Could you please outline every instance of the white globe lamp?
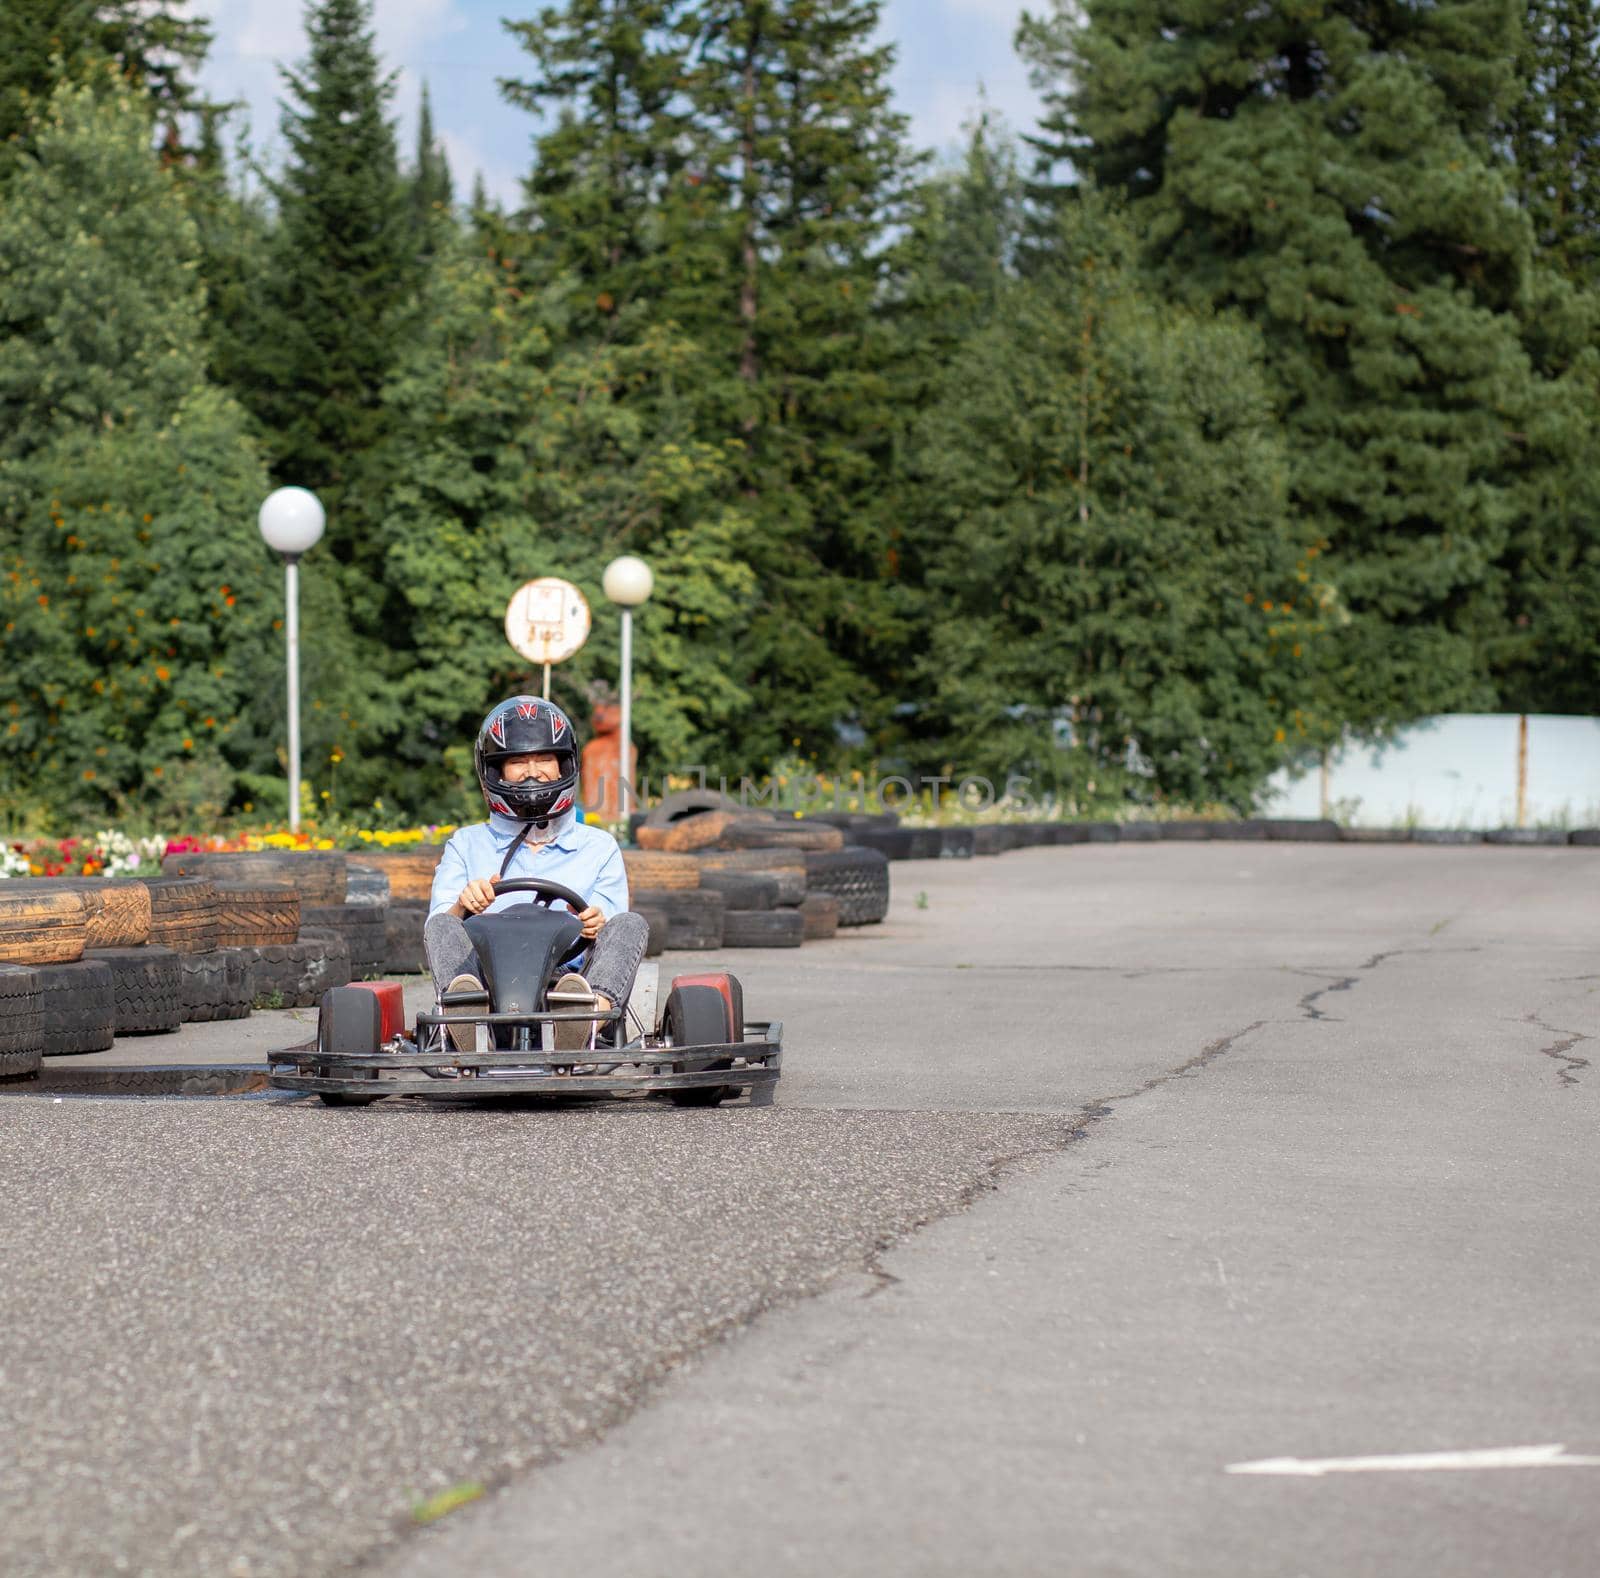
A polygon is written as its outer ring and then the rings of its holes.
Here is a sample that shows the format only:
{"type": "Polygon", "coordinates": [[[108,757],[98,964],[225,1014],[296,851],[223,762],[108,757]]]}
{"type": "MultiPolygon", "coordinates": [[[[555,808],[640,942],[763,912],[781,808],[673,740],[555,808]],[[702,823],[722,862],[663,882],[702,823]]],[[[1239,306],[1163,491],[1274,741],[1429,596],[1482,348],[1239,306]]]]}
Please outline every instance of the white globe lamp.
{"type": "Polygon", "coordinates": [[[298,558],[320,542],[325,526],[325,510],[315,494],[303,488],[291,486],[276,489],[262,504],[258,513],[258,528],[268,547],[284,556],[287,660],[289,787],[289,824],[292,831],[299,828],[300,745],[298,682],[298,558]]]}
{"type": "Polygon", "coordinates": [[[649,599],[653,589],[653,574],[645,562],[633,555],[623,555],[611,561],[603,572],[602,585],[605,596],[619,607],[621,619],[619,772],[620,784],[619,807],[625,817],[633,807],[634,796],[628,768],[632,758],[631,721],[632,612],[649,599]]]}

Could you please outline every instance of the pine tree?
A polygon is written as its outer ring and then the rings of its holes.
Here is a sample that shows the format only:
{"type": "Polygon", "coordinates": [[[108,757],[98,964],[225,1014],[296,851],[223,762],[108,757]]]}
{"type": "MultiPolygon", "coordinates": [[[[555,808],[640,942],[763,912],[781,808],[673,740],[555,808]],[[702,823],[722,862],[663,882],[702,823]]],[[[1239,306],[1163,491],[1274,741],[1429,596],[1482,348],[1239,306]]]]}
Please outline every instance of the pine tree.
{"type": "Polygon", "coordinates": [[[767,605],[746,634],[744,658],[766,726],[758,748],[773,757],[798,739],[807,750],[834,755],[840,723],[873,723],[893,544],[878,506],[903,416],[895,398],[898,372],[916,355],[915,336],[892,331],[881,316],[910,273],[903,229],[911,221],[918,166],[905,141],[905,119],[892,109],[888,77],[893,51],[875,41],[880,8],[875,0],[706,0],[688,20],[694,38],[684,87],[712,204],[706,241],[721,259],[704,290],[676,292],[671,311],[705,350],[715,377],[705,388],[704,429],[741,439],[746,447],[742,483],[760,521],[755,565],[767,605]]]}
{"type": "Polygon", "coordinates": [[[26,123],[38,113],[63,75],[69,80],[100,61],[113,61],[124,81],[151,100],[164,127],[163,143],[171,155],[187,152],[177,123],[185,113],[217,108],[204,102],[193,83],[214,38],[208,20],[184,15],[189,0],[8,0],[0,10],[0,144],[25,136],[26,123]]]}
{"type": "Polygon", "coordinates": [[[944,399],[923,422],[915,461],[921,484],[920,544],[937,604],[919,689],[932,742],[919,750],[925,768],[1029,780],[1026,792],[1062,791],[1080,807],[1128,798],[1248,804],[1258,781],[1293,750],[1322,737],[1311,698],[1316,646],[1336,612],[1318,578],[1318,545],[1290,522],[1285,496],[1286,463],[1255,334],[1246,326],[1160,305],[1135,276],[1132,237],[1100,201],[1089,201],[1064,215],[1049,266],[1005,287],[990,325],[968,338],[953,366],[944,399]]]}
{"type": "Polygon", "coordinates": [[[370,0],[314,0],[307,12],[309,59],[301,70],[284,72],[292,100],[285,105],[282,126],[291,156],[275,189],[279,211],[268,266],[254,284],[261,306],[253,321],[241,327],[234,388],[260,422],[275,479],[318,491],[329,511],[327,547],[342,563],[358,566],[354,585],[370,580],[374,512],[382,485],[372,471],[385,437],[382,390],[407,332],[406,306],[418,276],[414,249],[408,244],[408,214],[389,112],[394,80],[381,74],[372,31],[370,0]]]}
{"type": "Polygon", "coordinates": [[[1504,557],[1519,501],[1510,468],[1535,395],[1513,310],[1525,281],[1529,244],[1490,141],[1511,97],[1519,15],[1508,0],[1461,0],[1433,5],[1333,3],[1313,11],[1267,8],[1244,15],[1217,0],[1177,12],[1155,0],[1089,0],[1077,25],[1061,6],[1047,30],[1060,47],[1055,58],[1033,36],[1033,62],[1069,61],[1072,77],[1054,82],[1049,101],[1087,145],[1080,164],[1105,188],[1128,195],[1153,275],[1180,300],[1243,310],[1261,326],[1292,443],[1294,505],[1330,544],[1324,570],[1352,615],[1326,672],[1329,700],[1359,725],[1494,703],[1489,647],[1505,615],[1504,557]]]}
{"type": "Polygon", "coordinates": [[[1541,259],[1569,279],[1596,285],[1595,266],[1600,257],[1600,14],[1592,0],[1527,0],[1518,65],[1519,92],[1510,107],[1505,126],[1519,199],[1530,218],[1541,259]]]}
{"type": "Polygon", "coordinates": [[[542,116],[553,111],[555,124],[535,139],[535,161],[523,185],[532,235],[531,255],[546,280],[567,272],[582,281],[589,310],[575,328],[616,337],[636,300],[647,305],[660,297],[655,272],[671,260],[660,212],[686,162],[679,103],[685,44],[677,30],[688,0],[566,0],[565,6],[546,6],[534,20],[504,23],[531,60],[532,74],[500,81],[509,102],[542,116]]]}
{"type": "Polygon", "coordinates": [[[419,256],[425,259],[433,256],[453,224],[454,189],[448,160],[435,136],[429,91],[425,82],[421,94],[416,150],[409,178],[409,192],[414,240],[419,256]]]}

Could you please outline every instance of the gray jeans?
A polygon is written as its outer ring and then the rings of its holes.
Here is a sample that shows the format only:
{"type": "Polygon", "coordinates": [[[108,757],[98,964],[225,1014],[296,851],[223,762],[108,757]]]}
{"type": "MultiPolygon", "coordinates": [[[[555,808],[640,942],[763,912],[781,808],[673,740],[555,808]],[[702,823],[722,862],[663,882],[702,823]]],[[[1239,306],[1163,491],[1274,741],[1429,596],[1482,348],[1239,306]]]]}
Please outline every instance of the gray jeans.
{"type": "MultiPolygon", "coordinates": [[[[614,1006],[624,1006],[629,998],[648,938],[648,924],[642,916],[629,911],[611,917],[575,966],[595,993],[605,996],[614,1006]]],[[[423,932],[424,949],[437,991],[442,993],[457,974],[470,973],[482,979],[482,970],[462,920],[444,910],[428,918],[423,932]]]]}

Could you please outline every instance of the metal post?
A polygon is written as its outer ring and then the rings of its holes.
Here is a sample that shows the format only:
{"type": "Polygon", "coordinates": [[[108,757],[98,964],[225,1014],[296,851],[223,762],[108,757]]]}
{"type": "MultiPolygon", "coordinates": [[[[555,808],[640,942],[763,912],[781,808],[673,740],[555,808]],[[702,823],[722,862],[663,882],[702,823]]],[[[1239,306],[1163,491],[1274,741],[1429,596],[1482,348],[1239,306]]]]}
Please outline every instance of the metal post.
{"type": "Polygon", "coordinates": [[[1528,761],[1528,715],[1518,714],[1518,750],[1516,804],[1516,827],[1521,828],[1526,826],[1528,761]]]}
{"type": "Polygon", "coordinates": [[[300,814],[300,740],[298,686],[299,682],[298,647],[298,589],[296,556],[286,554],[286,607],[289,785],[289,826],[291,831],[298,831],[300,814]]]}
{"type": "Polygon", "coordinates": [[[543,699],[547,701],[550,699],[550,688],[551,666],[548,662],[543,665],[543,699]]]}
{"type": "Polygon", "coordinates": [[[631,673],[632,651],[632,617],[630,607],[622,606],[621,614],[620,699],[619,780],[618,804],[622,815],[626,817],[632,809],[632,786],[630,781],[631,735],[631,673]]]}

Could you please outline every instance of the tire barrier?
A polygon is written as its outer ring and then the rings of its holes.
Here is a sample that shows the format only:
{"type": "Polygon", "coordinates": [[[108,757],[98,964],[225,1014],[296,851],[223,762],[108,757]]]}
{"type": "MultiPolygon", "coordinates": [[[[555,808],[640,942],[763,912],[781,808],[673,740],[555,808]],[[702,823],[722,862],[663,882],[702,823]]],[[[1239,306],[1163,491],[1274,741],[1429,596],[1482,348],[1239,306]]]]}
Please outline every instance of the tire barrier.
{"type": "Polygon", "coordinates": [[[300,894],[290,885],[239,886],[223,883],[215,886],[218,917],[217,948],[256,947],[295,941],[302,921],[300,894]]]}
{"type": "Polygon", "coordinates": [[[388,905],[392,896],[390,878],[381,869],[363,863],[347,862],[346,904],[352,906],[388,905]]]}
{"type": "Polygon", "coordinates": [[[0,886],[0,962],[22,965],[38,965],[71,962],[82,957],[86,947],[91,903],[79,888],[35,887],[25,879],[6,879],[0,886]]]}
{"type": "Polygon", "coordinates": [[[630,890],[637,888],[655,891],[694,889],[698,887],[701,867],[695,855],[643,851],[623,850],[623,859],[630,890]]]}
{"type": "Polygon", "coordinates": [[[806,858],[806,877],[809,891],[831,894],[839,903],[839,926],[846,927],[882,922],[888,910],[890,893],[889,861],[881,852],[861,846],[852,846],[838,852],[810,854],[806,858]]]}
{"type": "Polygon", "coordinates": [[[834,894],[816,891],[807,893],[799,908],[804,924],[804,936],[806,940],[824,940],[835,936],[840,923],[840,901],[834,894]]]}
{"type": "Polygon", "coordinates": [[[722,946],[725,906],[722,893],[697,888],[692,890],[676,889],[642,890],[632,896],[633,907],[664,914],[667,921],[666,947],[673,950],[713,949],[722,946]]]}
{"type": "Polygon", "coordinates": [[[352,979],[360,979],[381,972],[387,959],[387,906],[346,904],[331,906],[302,906],[300,938],[330,933],[339,936],[346,942],[352,979]]]}
{"type": "Polygon", "coordinates": [[[780,901],[780,878],[773,873],[713,870],[701,872],[700,889],[721,892],[727,910],[756,911],[773,909],[780,901]]]}
{"type": "Polygon", "coordinates": [[[148,881],[151,904],[150,944],[189,954],[208,953],[217,947],[219,927],[216,890],[209,880],[193,877],[163,877],[148,881]]]}
{"type": "Polygon", "coordinates": [[[444,849],[444,845],[420,845],[399,849],[365,848],[347,857],[347,873],[358,866],[382,872],[388,879],[390,903],[401,901],[426,903],[430,901],[435,872],[444,849]]]}
{"type": "Polygon", "coordinates": [[[40,1070],[43,1045],[43,1031],[37,970],[14,964],[0,964],[0,1080],[32,1077],[40,1070]]]}
{"type": "Polygon", "coordinates": [[[113,978],[116,1035],[175,1032],[184,1020],[181,956],[174,950],[156,943],[134,948],[95,950],[90,957],[110,966],[113,978]]]}
{"type": "Polygon", "coordinates": [[[786,848],[802,852],[829,852],[844,848],[845,836],[841,829],[792,821],[736,821],[729,824],[723,832],[719,841],[722,846],[731,850],[758,848],[786,848]]]}
{"type": "Polygon", "coordinates": [[[99,959],[86,958],[79,961],[51,966],[38,970],[42,1026],[41,1051],[45,1057],[90,1053],[111,1049],[116,1032],[116,1007],[114,975],[110,966],[99,959]]]}
{"type": "Polygon", "coordinates": [[[645,957],[652,958],[659,956],[667,947],[670,933],[670,920],[665,909],[647,903],[633,905],[632,910],[643,918],[647,925],[647,941],[645,957]]]}
{"type": "Polygon", "coordinates": [[[428,911],[427,903],[411,901],[395,901],[387,906],[385,922],[385,958],[383,968],[386,974],[426,973],[427,966],[423,943],[423,933],[428,911]]]}
{"type": "Polygon", "coordinates": [[[699,865],[702,882],[707,872],[756,872],[774,877],[778,883],[777,904],[792,904],[800,902],[806,890],[806,868],[804,852],[782,847],[765,847],[748,850],[703,852],[695,857],[699,865]]]}
{"type": "Polygon", "coordinates": [[[341,851],[305,851],[195,852],[167,855],[162,862],[163,876],[197,876],[238,885],[290,884],[299,894],[303,904],[335,905],[344,902],[347,876],[346,856],[341,851]]]}
{"type": "Polygon", "coordinates": [[[180,961],[185,1022],[209,1022],[240,1019],[249,1016],[255,997],[253,962],[247,949],[231,947],[198,956],[183,956],[180,961]]]}
{"type": "Polygon", "coordinates": [[[723,946],[745,948],[797,948],[802,944],[805,934],[805,920],[798,906],[763,910],[726,910],[723,917],[723,946]]]}
{"type": "Polygon", "coordinates": [[[749,815],[749,809],[730,796],[715,790],[705,789],[688,789],[667,794],[656,806],[644,813],[639,825],[662,828],[693,815],[709,811],[717,811],[749,815]]]}
{"type": "Polygon", "coordinates": [[[313,937],[305,936],[293,943],[237,950],[246,956],[254,978],[254,1006],[274,1008],[317,1006],[325,989],[350,984],[351,975],[348,943],[334,932],[313,937]]]}
{"type": "Polygon", "coordinates": [[[138,879],[92,877],[36,879],[40,886],[55,886],[84,893],[89,902],[86,948],[137,946],[148,941],[151,919],[151,903],[146,883],[138,879]]]}

